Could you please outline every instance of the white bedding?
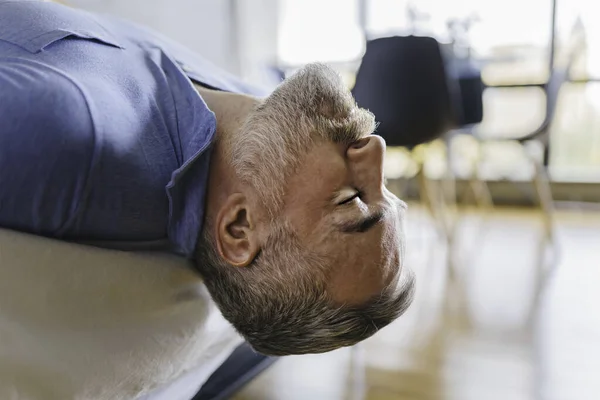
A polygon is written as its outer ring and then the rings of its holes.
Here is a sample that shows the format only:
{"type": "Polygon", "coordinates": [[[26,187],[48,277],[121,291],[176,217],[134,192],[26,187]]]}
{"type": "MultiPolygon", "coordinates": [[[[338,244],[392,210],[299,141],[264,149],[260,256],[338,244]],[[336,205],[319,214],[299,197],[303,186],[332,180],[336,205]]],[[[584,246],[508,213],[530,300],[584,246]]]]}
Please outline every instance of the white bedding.
{"type": "Polygon", "coordinates": [[[0,399],[38,400],[99,399],[189,400],[209,376],[241,342],[240,338],[219,313],[198,276],[189,269],[186,261],[177,257],[164,255],[127,253],[72,244],[0,229],[0,399]]]}

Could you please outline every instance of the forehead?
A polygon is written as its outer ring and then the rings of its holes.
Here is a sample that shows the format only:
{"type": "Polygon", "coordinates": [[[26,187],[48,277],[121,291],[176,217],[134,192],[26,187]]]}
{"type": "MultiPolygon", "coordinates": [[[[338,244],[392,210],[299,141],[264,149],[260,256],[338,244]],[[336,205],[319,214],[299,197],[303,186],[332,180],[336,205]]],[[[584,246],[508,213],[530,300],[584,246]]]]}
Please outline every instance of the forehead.
{"type": "Polygon", "coordinates": [[[322,238],[321,249],[327,251],[331,268],[329,278],[329,290],[334,299],[341,302],[359,304],[377,295],[397,277],[400,270],[403,244],[399,229],[394,217],[388,216],[382,224],[378,225],[366,234],[350,234],[346,235],[334,232],[322,238]]]}
{"type": "MultiPolygon", "coordinates": [[[[312,224],[308,224],[303,234],[299,234],[298,238],[303,247],[308,248],[324,260],[328,277],[328,291],[337,303],[360,304],[377,295],[399,274],[400,270],[404,245],[401,217],[391,211],[382,223],[363,233],[344,233],[336,229],[334,222],[335,218],[333,214],[320,214],[320,218],[314,219],[312,224]]],[[[295,224],[294,229],[299,227],[295,224]]]]}

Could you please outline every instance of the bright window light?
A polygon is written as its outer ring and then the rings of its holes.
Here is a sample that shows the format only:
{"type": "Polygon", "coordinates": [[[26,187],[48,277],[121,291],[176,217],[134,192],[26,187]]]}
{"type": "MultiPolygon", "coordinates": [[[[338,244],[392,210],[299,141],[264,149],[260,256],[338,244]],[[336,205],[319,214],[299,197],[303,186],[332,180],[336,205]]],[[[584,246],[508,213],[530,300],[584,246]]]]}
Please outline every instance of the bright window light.
{"type": "Polygon", "coordinates": [[[280,62],[287,65],[300,65],[311,62],[341,62],[359,60],[364,52],[364,36],[360,28],[358,20],[358,3],[353,0],[281,0],[280,29],[280,36],[278,46],[278,53],[280,62]]]}

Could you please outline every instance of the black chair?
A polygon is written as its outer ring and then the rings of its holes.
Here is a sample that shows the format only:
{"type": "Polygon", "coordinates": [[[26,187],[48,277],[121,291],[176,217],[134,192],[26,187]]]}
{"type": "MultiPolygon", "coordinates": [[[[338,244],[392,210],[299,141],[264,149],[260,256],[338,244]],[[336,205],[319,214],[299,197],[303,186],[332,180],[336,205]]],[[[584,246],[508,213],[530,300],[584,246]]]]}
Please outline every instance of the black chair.
{"type": "Polygon", "coordinates": [[[583,43],[577,42],[570,47],[565,49],[565,57],[556,58],[557,0],[551,0],[552,10],[550,29],[549,54],[548,62],[549,68],[549,79],[543,83],[495,85],[489,87],[506,89],[521,88],[541,88],[545,95],[545,117],[539,126],[531,132],[519,137],[504,135],[496,138],[487,136],[481,138],[481,142],[492,141],[515,141],[523,145],[528,142],[535,141],[541,144],[543,148],[542,160],[530,157],[535,169],[532,181],[537,197],[538,203],[543,215],[545,239],[551,242],[554,237],[553,220],[553,200],[550,183],[548,176],[548,168],[550,156],[550,129],[555,117],[557,104],[560,91],[570,79],[570,71],[574,62],[581,53],[583,43]]]}
{"type": "MultiPolygon", "coordinates": [[[[483,86],[480,73],[468,64],[453,56],[452,52],[442,46],[432,37],[410,35],[380,38],[368,41],[365,53],[358,70],[352,92],[359,106],[372,111],[378,124],[376,133],[383,137],[390,147],[403,147],[411,151],[418,146],[443,137],[452,130],[480,122],[483,116],[482,96],[483,86]]],[[[420,196],[445,238],[450,242],[453,230],[445,209],[442,192],[424,173],[424,157],[417,152],[411,156],[416,162],[420,196]]]]}
{"type": "Polygon", "coordinates": [[[550,62],[551,67],[549,79],[544,83],[496,85],[492,88],[499,89],[528,88],[541,88],[545,95],[545,113],[544,118],[538,127],[528,134],[518,137],[512,137],[508,135],[501,135],[495,138],[488,136],[480,137],[480,143],[496,141],[516,141],[522,145],[532,141],[540,143],[543,149],[543,155],[541,160],[533,157],[529,157],[534,167],[532,182],[543,218],[545,238],[550,241],[554,238],[553,209],[553,200],[547,168],[549,163],[550,145],[550,129],[555,117],[555,113],[560,91],[569,79],[569,73],[578,49],[574,49],[560,65],[550,62]]]}
{"type": "Polygon", "coordinates": [[[467,58],[457,57],[450,48],[444,54],[445,63],[449,79],[451,90],[451,96],[454,102],[453,107],[456,114],[457,124],[462,131],[477,124],[483,120],[483,94],[485,87],[482,77],[480,68],[476,66],[467,58]]]}
{"type": "Polygon", "coordinates": [[[389,146],[399,146],[411,148],[438,138],[458,124],[456,105],[451,99],[451,89],[441,49],[438,42],[431,37],[407,36],[394,36],[367,41],[365,53],[358,70],[352,92],[359,106],[368,109],[373,112],[378,123],[377,133],[384,138],[389,146]]]}

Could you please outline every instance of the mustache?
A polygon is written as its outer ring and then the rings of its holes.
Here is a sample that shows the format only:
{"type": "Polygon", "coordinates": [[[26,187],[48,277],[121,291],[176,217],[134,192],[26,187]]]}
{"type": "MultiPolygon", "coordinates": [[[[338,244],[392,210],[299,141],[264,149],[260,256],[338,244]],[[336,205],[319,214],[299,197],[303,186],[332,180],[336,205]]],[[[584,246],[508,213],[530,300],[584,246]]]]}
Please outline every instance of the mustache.
{"type": "Polygon", "coordinates": [[[374,133],[377,126],[372,116],[368,111],[357,108],[357,112],[350,113],[348,117],[340,120],[327,120],[328,129],[324,130],[325,135],[325,139],[337,144],[341,144],[349,146],[362,139],[374,133]]]}

